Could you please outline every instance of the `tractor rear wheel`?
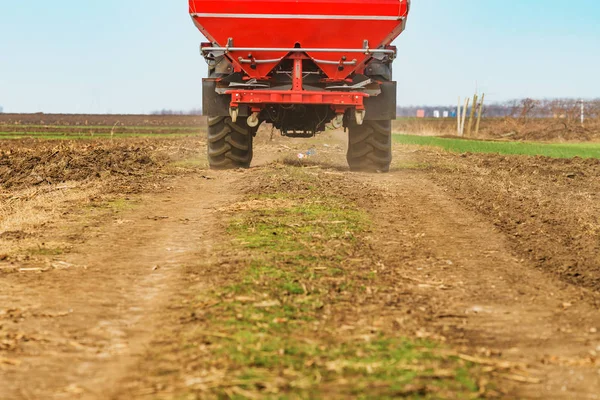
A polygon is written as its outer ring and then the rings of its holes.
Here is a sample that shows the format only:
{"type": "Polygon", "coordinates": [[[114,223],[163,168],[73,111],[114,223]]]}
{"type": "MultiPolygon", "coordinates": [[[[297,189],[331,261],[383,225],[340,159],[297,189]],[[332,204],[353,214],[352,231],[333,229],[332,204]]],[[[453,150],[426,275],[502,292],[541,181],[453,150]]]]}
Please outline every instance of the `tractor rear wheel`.
{"type": "Polygon", "coordinates": [[[226,169],[249,168],[253,157],[253,139],[256,129],[248,126],[245,118],[241,118],[235,123],[228,117],[208,117],[208,158],[211,169],[226,169]]]}
{"type": "Polygon", "coordinates": [[[359,172],[389,172],[392,156],[391,121],[365,121],[362,125],[353,124],[349,129],[349,147],[347,156],[347,160],[351,170],[359,172]]]}

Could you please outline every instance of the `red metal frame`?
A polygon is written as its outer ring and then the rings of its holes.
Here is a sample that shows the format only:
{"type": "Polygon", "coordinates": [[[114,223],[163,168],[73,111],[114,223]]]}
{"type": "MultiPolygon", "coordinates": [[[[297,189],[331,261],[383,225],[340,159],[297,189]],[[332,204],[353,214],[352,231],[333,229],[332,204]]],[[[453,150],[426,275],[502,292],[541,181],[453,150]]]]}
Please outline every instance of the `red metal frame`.
{"type": "Polygon", "coordinates": [[[336,113],[343,113],[348,108],[355,108],[358,110],[364,110],[364,99],[370,96],[366,93],[354,92],[310,91],[303,90],[303,68],[302,63],[304,59],[310,59],[304,53],[293,54],[288,58],[294,60],[293,74],[292,79],[292,90],[230,90],[225,92],[232,97],[230,105],[232,109],[238,108],[241,104],[249,105],[252,112],[259,112],[264,105],[269,104],[305,104],[316,105],[323,104],[330,105],[336,113]]]}
{"type": "Polygon", "coordinates": [[[210,42],[206,47],[217,47],[231,63],[235,72],[241,72],[245,79],[267,80],[270,73],[284,59],[294,59],[292,90],[234,89],[224,92],[231,97],[230,108],[235,109],[242,105],[249,105],[252,112],[258,112],[268,104],[288,104],[329,105],[338,115],[351,107],[359,111],[364,111],[364,99],[369,97],[367,93],[357,92],[303,90],[302,60],[311,59],[325,75],[323,82],[343,82],[354,73],[362,73],[373,55],[368,49],[390,49],[390,44],[404,29],[409,10],[410,0],[294,0],[189,0],[189,10],[197,27],[210,42]],[[293,49],[308,49],[300,53],[296,53],[293,49]]]}
{"type": "Polygon", "coordinates": [[[336,112],[342,112],[346,109],[351,107],[360,110],[364,110],[364,101],[369,95],[364,93],[354,92],[304,91],[294,91],[252,90],[232,90],[225,93],[233,96],[230,105],[234,109],[243,104],[254,106],[253,111],[257,108],[259,109],[266,104],[310,104],[314,105],[321,104],[326,104],[331,105],[336,112]]]}

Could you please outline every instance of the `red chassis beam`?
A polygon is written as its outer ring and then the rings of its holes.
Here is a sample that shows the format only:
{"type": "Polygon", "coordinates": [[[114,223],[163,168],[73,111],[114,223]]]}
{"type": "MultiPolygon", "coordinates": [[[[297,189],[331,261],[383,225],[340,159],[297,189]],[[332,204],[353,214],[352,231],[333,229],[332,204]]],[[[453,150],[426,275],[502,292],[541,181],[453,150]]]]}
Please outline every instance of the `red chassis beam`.
{"type": "Polygon", "coordinates": [[[323,91],[263,90],[230,90],[225,93],[232,96],[230,107],[236,108],[242,105],[248,105],[252,108],[260,108],[267,104],[289,104],[331,105],[334,110],[341,111],[352,107],[358,110],[364,110],[364,99],[370,96],[366,93],[332,92],[323,91]]]}
{"type": "Polygon", "coordinates": [[[291,90],[230,90],[225,93],[232,96],[230,107],[234,109],[238,108],[241,104],[249,105],[253,112],[259,111],[266,104],[287,104],[330,105],[336,113],[343,113],[347,109],[352,107],[359,111],[364,111],[364,98],[370,97],[367,93],[355,92],[308,91],[303,89],[303,72],[302,61],[309,58],[303,54],[293,54],[288,57],[294,61],[294,66],[291,90]]]}

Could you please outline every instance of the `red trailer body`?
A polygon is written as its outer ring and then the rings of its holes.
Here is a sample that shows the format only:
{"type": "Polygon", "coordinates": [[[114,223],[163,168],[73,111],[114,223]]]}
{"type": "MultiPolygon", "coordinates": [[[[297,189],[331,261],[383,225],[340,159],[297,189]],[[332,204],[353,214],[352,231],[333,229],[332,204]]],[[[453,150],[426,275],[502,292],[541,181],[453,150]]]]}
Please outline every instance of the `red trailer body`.
{"type": "MultiPolygon", "coordinates": [[[[209,64],[209,77],[204,80],[203,92],[204,96],[203,107],[205,114],[216,117],[230,117],[232,124],[243,124],[252,136],[261,121],[271,122],[287,136],[311,136],[325,129],[325,125],[331,120],[336,127],[361,127],[365,121],[388,121],[395,118],[396,83],[392,81],[391,64],[396,56],[396,48],[390,44],[405,28],[411,0],[189,0],[189,11],[196,26],[210,42],[201,44],[201,51],[209,64]],[[247,118],[246,122],[238,122],[239,117],[247,118]]],[[[209,147],[209,158],[213,167],[246,166],[248,143],[226,143],[218,140],[213,150],[209,147]],[[236,148],[239,158],[231,154],[236,148]]]]}
{"type": "Polygon", "coordinates": [[[196,24],[205,36],[215,45],[224,47],[231,41],[234,48],[247,49],[285,49],[281,51],[255,51],[242,50],[229,52],[235,66],[244,70],[247,75],[254,78],[266,77],[279,62],[295,46],[317,50],[305,52],[330,79],[343,79],[364,65],[371,54],[365,52],[365,40],[370,49],[377,49],[389,45],[402,32],[408,11],[408,0],[375,0],[371,1],[357,0],[260,0],[256,1],[248,0],[227,1],[219,0],[191,0],[190,5],[190,12],[196,24]],[[354,65],[341,71],[337,68],[343,58],[354,65]],[[251,51],[258,62],[255,69],[250,68],[251,64],[247,56],[251,51]],[[331,51],[331,49],[344,49],[347,51],[331,51]],[[239,62],[240,58],[249,62],[239,62]]]}

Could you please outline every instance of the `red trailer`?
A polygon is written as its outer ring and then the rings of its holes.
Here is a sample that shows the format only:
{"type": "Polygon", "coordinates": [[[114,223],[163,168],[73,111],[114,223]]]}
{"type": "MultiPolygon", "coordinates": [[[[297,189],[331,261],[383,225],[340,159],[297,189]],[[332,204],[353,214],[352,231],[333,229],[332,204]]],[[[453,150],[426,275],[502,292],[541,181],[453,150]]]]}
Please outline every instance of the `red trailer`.
{"type": "Polygon", "coordinates": [[[392,63],[397,53],[391,42],[404,31],[411,0],[190,0],[190,13],[196,26],[210,42],[202,43],[201,51],[209,66],[209,76],[203,82],[203,113],[209,117],[208,151],[210,166],[217,169],[248,167],[252,159],[252,140],[262,122],[270,122],[286,136],[309,137],[325,130],[326,124],[347,128],[349,135],[348,161],[352,170],[375,171],[388,171],[391,161],[391,121],[396,117],[396,84],[392,79],[392,63]]]}

